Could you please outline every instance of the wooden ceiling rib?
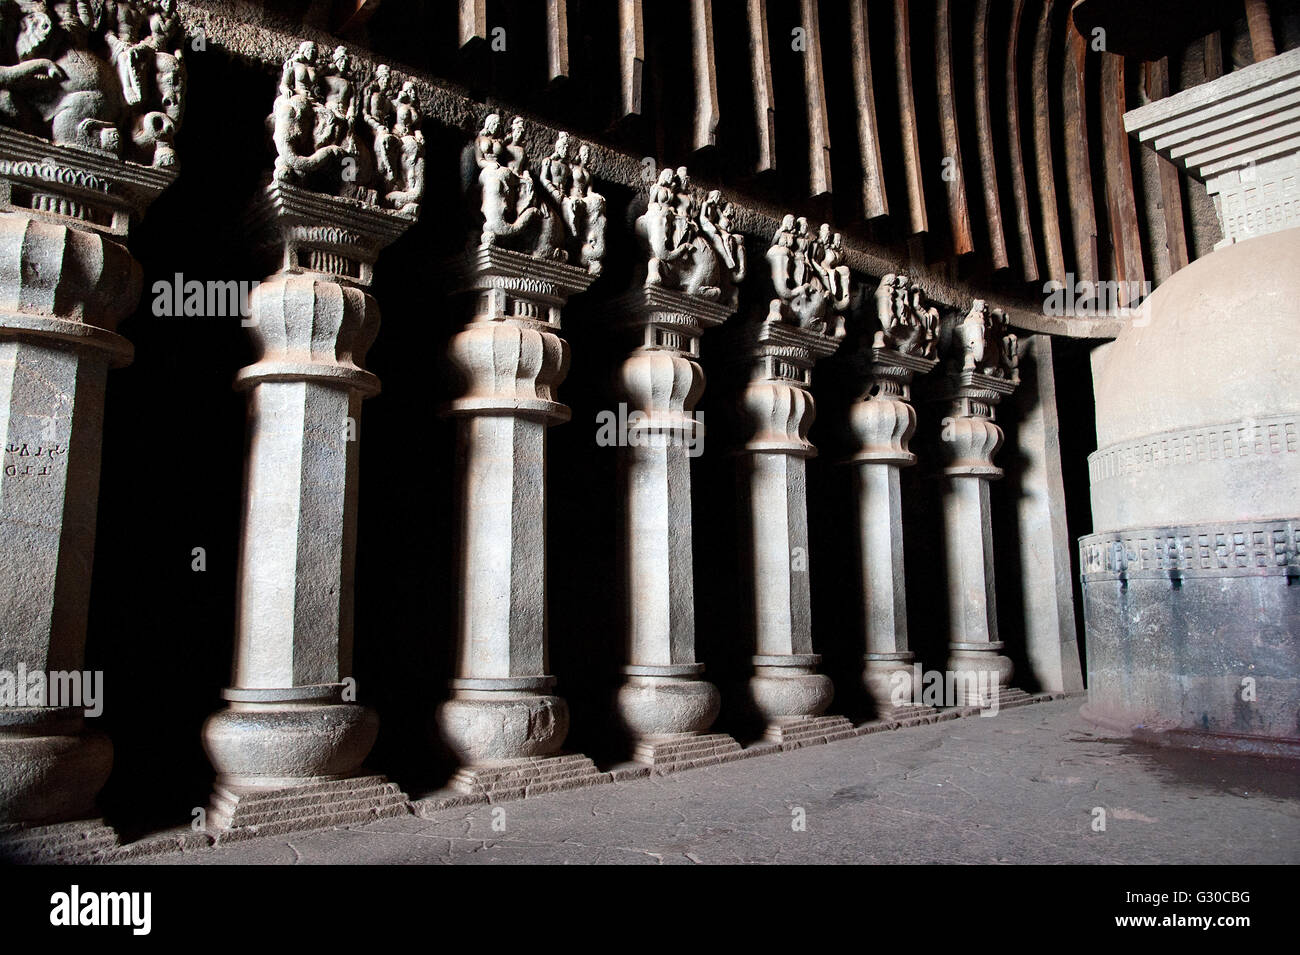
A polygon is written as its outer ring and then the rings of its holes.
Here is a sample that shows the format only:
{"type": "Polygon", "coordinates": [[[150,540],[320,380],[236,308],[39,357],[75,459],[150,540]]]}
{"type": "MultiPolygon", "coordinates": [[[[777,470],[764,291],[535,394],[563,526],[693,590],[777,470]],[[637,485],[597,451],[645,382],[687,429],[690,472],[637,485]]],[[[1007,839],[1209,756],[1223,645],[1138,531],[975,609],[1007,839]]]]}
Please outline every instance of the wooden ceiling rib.
{"type": "Polygon", "coordinates": [[[913,93],[909,12],[909,0],[894,0],[894,47],[901,140],[910,218],[910,233],[914,235],[928,232],[929,228],[922,175],[922,169],[916,111],[913,93]]]}
{"type": "Polygon", "coordinates": [[[971,227],[958,125],[958,111],[953,76],[951,37],[952,28],[949,0],[936,0],[936,72],[941,133],[945,168],[942,174],[946,194],[954,254],[958,256],[969,254],[975,250],[971,227]]]}
{"type": "MultiPolygon", "coordinates": [[[[584,2],[545,0],[545,58],[530,59],[549,85],[610,69],[616,54],[618,85],[604,100],[601,130],[617,138],[640,136],[646,147],[688,155],[656,157],[665,163],[694,158],[706,179],[742,160],[745,174],[769,173],[786,163],[788,176],[753,178],[754,189],[782,194],[782,202],[823,199],[803,211],[811,215],[847,210],[875,242],[970,275],[1023,284],[1031,296],[1043,280],[1143,282],[1149,238],[1137,210],[1129,141],[1123,129],[1126,73],[1141,68],[1149,97],[1172,93],[1168,61],[1142,61],[1107,52],[1094,29],[1075,26],[1089,0],[848,0],[844,2],[750,0],[726,7],[715,0],[675,0],[674,14],[645,16],[644,0],[617,0],[607,19],[588,18],[584,2]],[[806,118],[806,171],[803,128],[793,130],[778,154],[776,102],[806,118]],[[646,94],[646,42],[668,60],[653,67],[674,82],[646,94]],[[853,188],[832,194],[832,158],[842,181],[858,178],[853,188]],[[856,141],[856,151],[832,156],[832,139],[856,141]],[[796,60],[783,49],[794,26],[796,60]],[[934,59],[919,54],[933,40],[934,59]]],[[[1183,173],[1163,159],[1159,165],[1160,205],[1171,270],[1191,260],[1188,213],[1182,202],[1183,173]]],[[[461,47],[488,39],[497,7],[485,0],[456,0],[456,13],[461,47]]],[[[1275,39],[1265,0],[1241,0],[1255,58],[1274,54],[1275,39]]],[[[351,30],[373,16],[380,0],[336,0],[334,23],[351,30]]],[[[1202,40],[1206,80],[1224,72],[1224,39],[1212,32],[1202,40]]],[[[1123,0],[1097,0],[1094,20],[1123,0]]]]}
{"type": "Polygon", "coordinates": [[[979,155],[992,267],[996,270],[1006,269],[1010,266],[1002,218],[990,104],[988,28],[989,0],[977,0],[973,34],[973,68],[976,126],[976,138],[979,155]]]}

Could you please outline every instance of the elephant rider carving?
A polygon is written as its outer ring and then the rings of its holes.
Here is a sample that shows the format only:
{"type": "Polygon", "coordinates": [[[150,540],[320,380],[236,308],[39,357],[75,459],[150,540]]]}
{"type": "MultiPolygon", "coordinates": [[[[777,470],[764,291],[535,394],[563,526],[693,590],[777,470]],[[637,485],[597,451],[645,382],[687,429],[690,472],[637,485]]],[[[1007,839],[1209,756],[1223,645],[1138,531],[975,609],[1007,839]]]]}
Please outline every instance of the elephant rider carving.
{"type": "Polygon", "coordinates": [[[173,138],[182,115],[185,83],[181,48],[173,45],[178,30],[169,0],[0,0],[0,121],[63,145],[103,151],[150,165],[165,166],[175,162],[173,138]]]}

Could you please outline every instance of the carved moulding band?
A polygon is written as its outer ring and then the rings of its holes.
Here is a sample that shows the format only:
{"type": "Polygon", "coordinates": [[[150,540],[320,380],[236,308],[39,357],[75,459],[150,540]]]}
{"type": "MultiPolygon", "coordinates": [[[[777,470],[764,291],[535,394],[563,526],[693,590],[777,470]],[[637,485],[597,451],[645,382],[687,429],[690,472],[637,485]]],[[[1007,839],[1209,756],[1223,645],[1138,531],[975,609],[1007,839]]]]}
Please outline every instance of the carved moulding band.
{"type": "Polygon", "coordinates": [[[220,697],[231,702],[264,703],[307,702],[341,703],[346,685],[341,684],[323,684],[276,688],[230,687],[222,689],[220,697]]]}
{"type": "Polygon", "coordinates": [[[367,205],[357,200],[320,194],[288,183],[273,181],[264,188],[248,219],[247,228],[257,239],[263,252],[278,257],[280,271],[324,274],[339,282],[369,286],[373,277],[373,266],[380,252],[403,234],[415,222],[411,217],[367,205]]]}
{"type": "Polygon", "coordinates": [[[493,692],[546,690],[555,685],[555,676],[541,675],[526,677],[509,677],[493,678],[489,677],[469,678],[455,678],[448,682],[451,689],[461,691],[476,691],[493,692]]]}
{"type": "Polygon", "coordinates": [[[1079,540],[1081,577],[1085,582],[1143,578],[1168,579],[1171,575],[1213,578],[1263,576],[1300,577],[1300,518],[1280,518],[1268,520],[1120,530],[1084,536],[1079,540]]]}
{"type": "Polygon", "coordinates": [[[52,317],[18,313],[0,313],[0,339],[14,339],[45,347],[62,348],[82,353],[102,356],[113,367],[122,367],[132,363],[134,352],[133,344],[123,336],[99,327],[52,317]]]}
{"type": "Polygon", "coordinates": [[[680,326],[685,334],[693,328],[697,334],[708,328],[723,324],[734,311],[729,307],[718,302],[707,301],[683,292],[649,285],[619,297],[610,303],[611,311],[621,316],[624,324],[637,326],[650,322],[680,326]]]}
{"type": "Polygon", "coordinates": [[[570,297],[586,290],[595,278],[584,268],[535,257],[495,246],[474,248],[468,256],[457,260],[459,276],[463,283],[462,290],[482,290],[490,288],[503,288],[521,295],[535,296],[562,305],[570,297]]]}
{"type": "Polygon", "coordinates": [[[815,667],[821,663],[822,655],[814,653],[807,654],[753,655],[750,660],[754,666],[763,667],[815,667]]]}
{"type": "Polygon", "coordinates": [[[380,381],[376,375],[363,369],[312,362],[300,362],[264,359],[237,371],[233,385],[236,390],[245,390],[264,382],[290,382],[307,381],[354,390],[364,397],[369,397],[380,392],[380,381]]]}
{"type": "Polygon", "coordinates": [[[705,663],[689,663],[688,664],[640,665],[625,665],[620,669],[624,675],[631,676],[658,677],[675,677],[696,676],[702,674],[705,670],[705,663]]]}
{"type": "Polygon", "coordinates": [[[1125,475],[1170,467],[1189,466],[1221,461],[1244,463],[1258,462],[1272,455],[1300,453],[1300,415],[1290,414],[1265,417],[1252,421],[1242,419],[1217,425],[1168,432],[1110,446],[1088,455],[1090,479],[1093,484],[1125,475]]]}
{"type": "Polygon", "coordinates": [[[35,136],[0,126],[0,211],[15,211],[64,224],[74,224],[118,237],[127,235],[132,218],[140,218],[154,199],[176,179],[177,169],[149,167],[84,150],[54,144],[35,136]],[[53,197],[52,203],[41,197],[53,197]]]}

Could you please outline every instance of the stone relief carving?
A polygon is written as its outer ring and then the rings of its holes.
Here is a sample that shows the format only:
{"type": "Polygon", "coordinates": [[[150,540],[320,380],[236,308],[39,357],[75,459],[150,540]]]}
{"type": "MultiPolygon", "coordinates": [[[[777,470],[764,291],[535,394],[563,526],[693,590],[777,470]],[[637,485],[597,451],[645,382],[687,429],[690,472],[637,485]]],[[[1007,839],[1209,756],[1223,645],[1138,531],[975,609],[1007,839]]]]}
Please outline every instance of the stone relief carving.
{"type": "Polygon", "coordinates": [[[939,309],[927,305],[924,294],[918,285],[911,283],[907,275],[890,273],[883,277],[875,295],[877,317],[881,327],[875,333],[872,347],[893,349],[901,353],[929,359],[935,358],[938,349],[940,322],[939,309]]]}
{"type": "Polygon", "coordinates": [[[843,263],[842,237],[837,233],[832,235],[828,226],[823,224],[817,233],[812,233],[807,218],[786,215],[774,236],[767,256],[777,297],[771,301],[767,322],[787,322],[839,340],[845,334],[844,314],[850,304],[850,269],[843,263]]]}
{"type": "Polygon", "coordinates": [[[984,300],[976,299],[965,317],[961,321],[944,326],[944,336],[948,339],[943,350],[953,364],[953,370],[962,373],[972,372],[995,378],[1005,379],[1013,383],[1019,383],[1017,336],[1010,332],[1005,314],[1001,308],[989,308],[984,300]]]}
{"type": "Polygon", "coordinates": [[[362,88],[345,47],[338,46],[327,63],[322,63],[315,43],[305,40],[284,64],[278,94],[268,121],[277,155],[273,178],[331,195],[350,198],[411,217],[417,217],[424,189],[424,141],[416,86],[409,80],[398,87],[387,65],[376,66],[372,79],[362,88]]]}
{"type": "Polygon", "coordinates": [[[687,170],[684,166],[674,170],[665,168],[650,188],[647,209],[636,221],[635,231],[648,258],[645,285],[676,289],[709,301],[718,301],[734,309],[738,301],[739,287],[746,274],[747,267],[743,236],[733,230],[734,209],[716,189],[701,198],[692,187],[687,170]]]}
{"type": "Polygon", "coordinates": [[[591,275],[600,275],[605,248],[606,199],[593,188],[590,146],[582,143],[575,152],[569,134],[560,131],[549,155],[533,171],[526,150],[524,120],[516,115],[505,133],[500,115],[495,113],[487,115],[473,146],[483,219],[480,247],[498,247],[585,268],[591,275]]]}
{"type": "Polygon", "coordinates": [[[176,164],[174,137],[183,115],[186,85],[182,33],[172,0],[1,0],[0,17],[0,123],[64,145],[99,151],[146,165],[164,167],[176,164]]]}

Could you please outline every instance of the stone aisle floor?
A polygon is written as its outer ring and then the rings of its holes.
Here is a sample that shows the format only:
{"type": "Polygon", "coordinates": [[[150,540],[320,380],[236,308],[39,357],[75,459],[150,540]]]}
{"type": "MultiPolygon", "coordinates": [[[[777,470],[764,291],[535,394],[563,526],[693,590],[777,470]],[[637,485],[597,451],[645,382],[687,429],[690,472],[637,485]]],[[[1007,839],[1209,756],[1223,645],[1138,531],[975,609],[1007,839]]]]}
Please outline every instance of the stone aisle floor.
{"type": "Polygon", "coordinates": [[[1079,698],[885,733],[671,775],[504,803],[445,810],[428,818],[402,817],[355,827],[258,839],[226,847],[151,858],[153,864],[374,863],[1290,863],[1300,862],[1300,768],[1295,763],[1149,749],[1110,737],[1079,718],[1079,698]],[[1096,807],[1105,809],[1105,831],[1093,831],[1096,807]]]}

